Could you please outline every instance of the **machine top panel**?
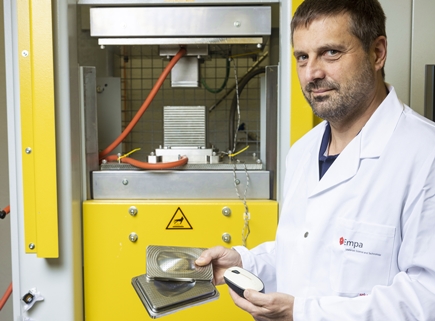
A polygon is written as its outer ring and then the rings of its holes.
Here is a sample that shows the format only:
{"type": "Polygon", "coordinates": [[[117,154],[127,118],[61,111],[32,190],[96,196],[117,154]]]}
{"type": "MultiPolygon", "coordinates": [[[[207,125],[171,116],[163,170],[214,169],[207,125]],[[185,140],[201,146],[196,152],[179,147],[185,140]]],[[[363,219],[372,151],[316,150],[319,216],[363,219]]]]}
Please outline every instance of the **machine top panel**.
{"type": "Polygon", "coordinates": [[[189,7],[153,7],[148,8],[140,7],[90,8],[91,36],[98,37],[200,37],[250,36],[271,35],[271,8],[267,6],[229,7],[196,7],[194,11],[189,7]]]}
{"type": "Polygon", "coordinates": [[[177,5],[215,5],[230,4],[234,5],[239,4],[250,4],[273,3],[278,3],[282,1],[278,0],[236,0],[238,1],[230,0],[78,0],[78,5],[99,5],[103,6],[110,5],[120,5],[124,6],[129,5],[168,5],[172,6],[177,5]]]}

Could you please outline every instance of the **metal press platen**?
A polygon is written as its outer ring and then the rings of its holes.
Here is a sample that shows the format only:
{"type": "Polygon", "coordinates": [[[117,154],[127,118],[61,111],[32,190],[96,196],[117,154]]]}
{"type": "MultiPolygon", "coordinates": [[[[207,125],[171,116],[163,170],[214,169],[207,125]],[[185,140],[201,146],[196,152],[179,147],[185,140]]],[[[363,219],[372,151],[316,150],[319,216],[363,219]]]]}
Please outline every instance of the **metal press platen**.
{"type": "Polygon", "coordinates": [[[151,245],[147,247],[146,261],[147,269],[147,277],[150,279],[169,280],[176,281],[207,281],[211,282],[213,275],[212,265],[201,267],[195,265],[195,261],[206,248],[177,247],[171,246],[159,246],[151,245]]]}

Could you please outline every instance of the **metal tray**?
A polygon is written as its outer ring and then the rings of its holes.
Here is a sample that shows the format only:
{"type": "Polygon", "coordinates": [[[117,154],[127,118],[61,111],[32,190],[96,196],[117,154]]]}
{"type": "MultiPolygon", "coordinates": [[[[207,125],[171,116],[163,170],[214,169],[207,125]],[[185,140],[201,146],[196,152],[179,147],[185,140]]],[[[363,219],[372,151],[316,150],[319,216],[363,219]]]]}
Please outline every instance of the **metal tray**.
{"type": "Polygon", "coordinates": [[[172,281],[184,281],[188,282],[199,281],[206,281],[211,282],[213,278],[213,269],[211,264],[201,267],[195,265],[195,261],[206,248],[181,247],[171,246],[161,246],[151,245],[147,247],[146,258],[146,272],[149,279],[172,281]]]}
{"type": "Polygon", "coordinates": [[[145,274],[132,278],[132,284],[142,302],[151,318],[156,318],[182,310],[194,306],[206,303],[215,300],[219,298],[219,293],[215,287],[211,282],[205,281],[183,282],[185,281],[170,281],[152,280],[145,274]]]}

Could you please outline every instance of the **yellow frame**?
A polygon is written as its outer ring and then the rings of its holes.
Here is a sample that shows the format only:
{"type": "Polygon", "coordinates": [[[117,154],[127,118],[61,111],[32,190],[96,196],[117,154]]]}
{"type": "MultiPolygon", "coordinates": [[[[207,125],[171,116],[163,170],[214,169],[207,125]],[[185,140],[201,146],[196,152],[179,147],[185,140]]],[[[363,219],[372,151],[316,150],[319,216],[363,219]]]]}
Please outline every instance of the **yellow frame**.
{"type": "Polygon", "coordinates": [[[22,149],[25,246],[26,253],[36,253],[38,257],[49,258],[55,258],[59,257],[58,240],[57,178],[56,167],[55,114],[54,93],[52,18],[51,0],[17,0],[18,14],[18,45],[20,77],[20,104],[22,149]]]}

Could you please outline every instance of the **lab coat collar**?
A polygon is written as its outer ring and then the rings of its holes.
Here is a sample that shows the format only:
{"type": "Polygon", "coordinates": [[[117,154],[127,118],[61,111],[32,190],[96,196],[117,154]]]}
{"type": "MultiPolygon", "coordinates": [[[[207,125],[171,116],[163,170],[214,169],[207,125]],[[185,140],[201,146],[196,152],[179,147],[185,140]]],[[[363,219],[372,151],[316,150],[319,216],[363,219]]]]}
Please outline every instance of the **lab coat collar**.
{"type": "MultiPolygon", "coordinates": [[[[310,157],[311,167],[316,170],[310,170],[310,176],[308,179],[309,190],[308,192],[310,197],[314,196],[343,182],[352,178],[358,171],[361,159],[368,158],[378,158],[382,153],[389,140],[392,135],[400,117],[404,109],[404,105],[399,100],[393,87],[389,86],[389,93],[385,99],[373,114],[369,120],[360,132],[346,147],[328,170],[320,181],[318,174],[318,157],[310,157]]],[[[316,145],[317,151],[313,151],[310,155],[317,155],[322,135],[320,135],[316,145]]]]}
{"type": "Polygon", "coordinates": [[[401,115],[404,110],[404,105],[397,96],[394,87],[388,86],[389,93],[385,99],[371,117],[361,131],[362,136],[361,139],[361,158],[375,158],[380,156],[392,135],[401,115]]]}

